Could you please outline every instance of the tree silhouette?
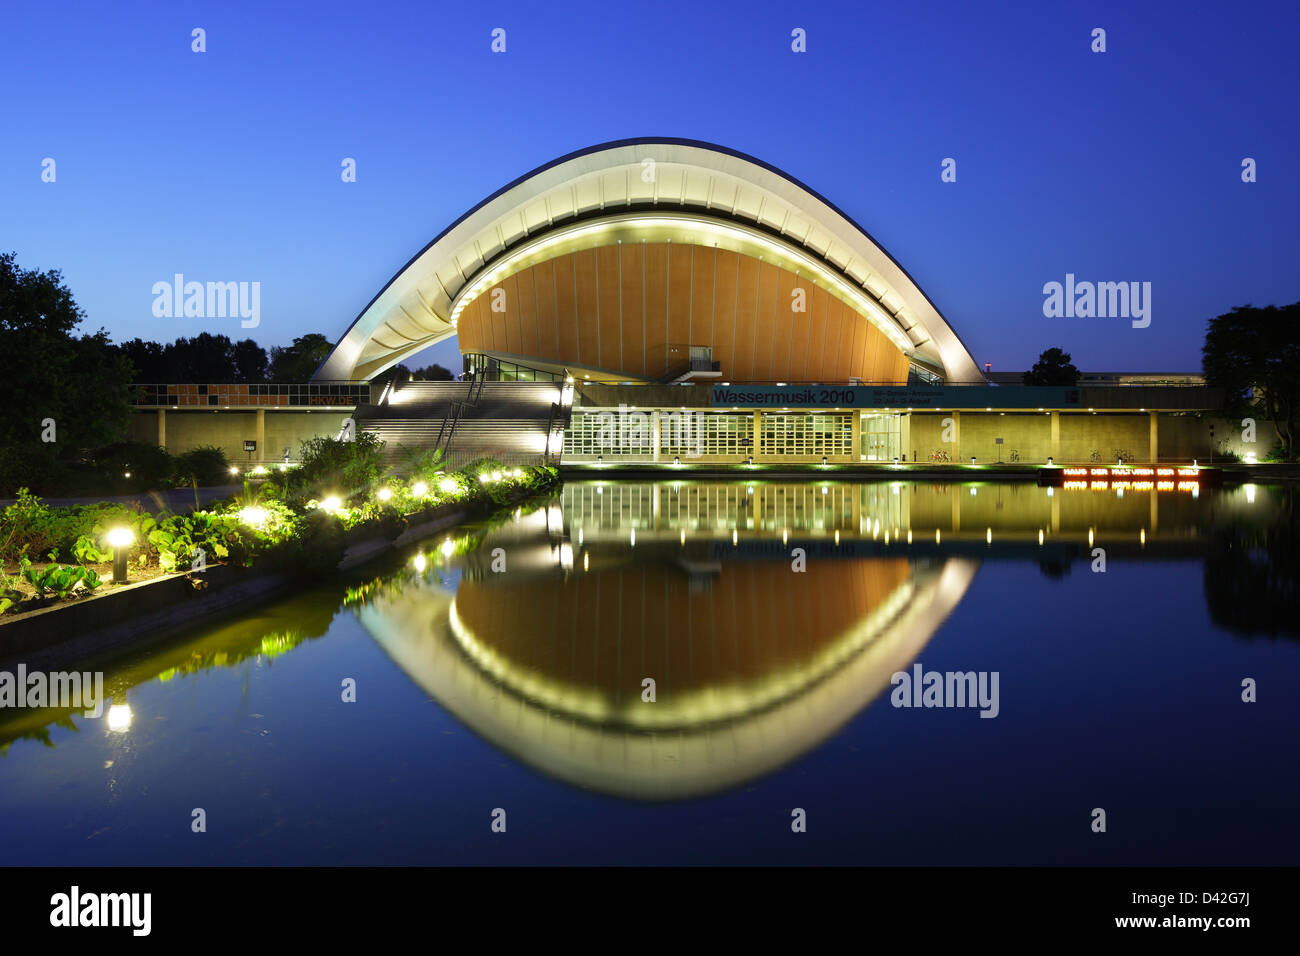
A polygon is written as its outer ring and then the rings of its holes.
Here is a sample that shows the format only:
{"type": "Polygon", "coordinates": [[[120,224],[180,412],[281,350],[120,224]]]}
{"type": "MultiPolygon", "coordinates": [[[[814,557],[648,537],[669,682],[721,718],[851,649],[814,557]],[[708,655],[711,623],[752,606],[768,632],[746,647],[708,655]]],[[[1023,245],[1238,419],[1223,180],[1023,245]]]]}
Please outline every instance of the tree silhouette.
{"type": "Polygon", "coordinates": [[[1300,302],[1281,308],[1240,306],[1210,320],[1203,349],[1203,370],[1208,385],[1225,389],[1225,407],[1230,414],[1265,415],[1277,428],[1285,459],[1295,459],[1297,425],[1300,418],[1300,302]]]}
{"type": "Polygon", "coordinates": [[[1038,386],[1076,386],[1081,373],[1071,362],[1071,355],[1058,348],[1054,347],[1043,351],[1034,366],[1023,375],[1023,384],[1038,386]]]}

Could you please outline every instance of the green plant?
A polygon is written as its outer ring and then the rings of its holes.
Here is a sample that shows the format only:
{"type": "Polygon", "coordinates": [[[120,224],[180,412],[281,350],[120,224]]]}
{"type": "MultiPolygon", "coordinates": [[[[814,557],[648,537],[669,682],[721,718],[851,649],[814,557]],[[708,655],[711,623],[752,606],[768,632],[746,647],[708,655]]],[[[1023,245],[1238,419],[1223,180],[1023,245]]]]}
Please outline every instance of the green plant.
{"type": "Polygon", "coordinates": [[[100,473],[105,487],[133,490],[155,490],[169,487],[174,465],[171,455],[164,449],[158,446],[140,442],[120,442],[101,449],[92,455],[92,461],[100,473]]]}
{"type": "Polygon", "coordinates": [[[177,487],[197,486],[205,487],[223,484],[229,480],[230,463],[223,448],[215,446],[199,446],[176,456],[173,463],[173,480],[177,487]]]}
{"type": "Polygon", "coordinates": [[[31,545],[41,529],[47,525],[50,519],[50,509],[42,503],[40,499],[31,493],[27,487],[18,489],[17,499],[14,503],[6,507],[0,520],[0,560],[14,558],[25,547],[31,545]]]}
{"type": "Polygon", "coordinates": [[[311,509],[298,522],[298,533],[268,555],[275,565],[298,577],[310,577],[332,572],[338,566],[346,549],[345,527],[339,517],[318,509],[311,509]]]}
{"type": "Polygon", "coordinates": [[[160,567],[165,574],[187,567],[201,551],[204,561],[210,560],[240,564],[246,566],[251,563],[253,549],[245,538],[239,519],[232,515],[220,515],[209,512],[197,512],[188,516],[173,516],[166,518],[147,534],[147,539],[158,551],[160,567]]]}
{"type": "Polygon", "coordinates": [[[406,446],[400,446],[399,450],[403,459],[400,472],[412,481],[421,480],[428,482],[436,478],[442,478],[441,469],[445,460],[445,453],[437,449],[413,449],[406,446]]]}
{"type": "Polygon", "coordinates": [[[1273,462],[1284,462],[1288,461],[1287,452],[1285,445],[1279,437],[1271,447],[1268,453],[1262,460],[1273,462]]]}
{"type": "Polygon", "coordinates": [[[66,566],[52,564],[40,569],[35,568],[24,553],[19,560],[20,574],[37,592],[38,597],[43,598],[52,595],[61,599],[69,597],[79,585],[90,591],[100,586],[101,582],[95,570],[81,566],[66,566]]]}
{"type": "Polygon", "coordinates": [[[80,535],[73,546],[72,553],[81,564],[92,563],[101,563],[110,560],[112,556],[112,549],[101,549],[91,535],[80,535]]]}
{"type": "Polygon", "coordinates": [[[385,472],[384,442],[372,433],[358,432],[353,441],[320,437],[305,440],[300,447],[300,466],[287,472],[273,471],[268,481],[282,488],[281,498],[300,505],[312,498],[321,498],[333,493],[346,500],[358,499],[367,495],[372,487],[385,472]]]}

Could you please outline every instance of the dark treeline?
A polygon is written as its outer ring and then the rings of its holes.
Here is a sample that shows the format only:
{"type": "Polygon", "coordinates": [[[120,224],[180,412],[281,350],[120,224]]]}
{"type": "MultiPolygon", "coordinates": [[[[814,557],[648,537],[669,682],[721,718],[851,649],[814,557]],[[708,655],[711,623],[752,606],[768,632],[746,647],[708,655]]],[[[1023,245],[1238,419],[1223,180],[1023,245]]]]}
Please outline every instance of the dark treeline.
{"type": "MultiPolygon", "coordinates": [[[[311,333],[295,338],[290,346],[274,346],[268,351],[251,339],[233,341],[225,335],[204,332],[189,338],[182,337],[166,344],[134,338],[115,347],[132,364],[135,383],[301,383],[309,381],[332,349],[332,343],[322,334],[311,333]]],[[[382,383],[400,374],[416,380],[451,380],[451,371],[435,365],[413,371],[398,364],[375,379],[382,383]]]]}
{"type": "Polygon", "coordinates": [[[136,338],[122,343],[116,347],[134,368],[134,381],[138,383],[224,383],[307,382],[333,347],[324,335],[312,333],[297,337],[290,346],[274,346],[268,351],[251,339],[233,341],[226,335],[203,332],[191,337],[182,337],[165,344],[136,338]]]}

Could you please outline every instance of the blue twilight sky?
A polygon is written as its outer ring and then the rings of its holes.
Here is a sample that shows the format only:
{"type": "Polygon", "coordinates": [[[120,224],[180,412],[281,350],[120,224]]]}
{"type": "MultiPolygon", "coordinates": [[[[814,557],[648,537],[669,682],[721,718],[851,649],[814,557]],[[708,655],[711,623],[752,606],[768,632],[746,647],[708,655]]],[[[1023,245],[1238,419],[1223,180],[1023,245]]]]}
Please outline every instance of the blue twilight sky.
{"type": "MultiPolygon", "coordinates": [[[[1043,348],[1060,344],[1082,369],[1196,369],[1206,320],[1236,304],[1281,304],[1300,299],[1300,108],[1299,5],[1275,0],[1249,4],[1133,3],[652,3],[83,3],[9,1],[0,10],[0,249],[16,251],[23,267],[60,268],[93,327],[105,326],[117,341],[137,336],[164,340],[208,330],[276,345],[313,330],[336,340],[393,273],[452,220],[505,183],[562,154],[607,140],[641,136],[695,137],[749,153],[797,177],[856,219],[910,272],[980,361],[1000,371],[1026,368],[1043,348]],[[244,331],[237,320],[156,319],[150,287],[179,271],[189,279],[261,282],[261,325],[244,331]],[[1152,282],[1152,325],[1139,331],[1122,319],[1044,319],[1042,285],[1069,272],[1083,280],[1152,282]],[[358,183],[340,182],[342,158],[357,159],[358,183]],[[489,51],[492,28],[507,29],[507,53],[489,51]],[[957,159],[957,183],[940,183],[940,162],[957,159]],[[207,53],[190,52],[192,28],[207,30],[207,53]],[[1244,157],[1258,161],[1258,182],[1240,181],[1244,157]],[[1105,54],[1089,51],[1094,27],[1107,30],[1105,54]],[[807,31],[807,53],[790,51],[795,27],[807,31]],[[45,157],[56,159],[57,182],[40,180],[45,157]]],[[[453,341],[419,356],[459,367],[453,341]]]]}

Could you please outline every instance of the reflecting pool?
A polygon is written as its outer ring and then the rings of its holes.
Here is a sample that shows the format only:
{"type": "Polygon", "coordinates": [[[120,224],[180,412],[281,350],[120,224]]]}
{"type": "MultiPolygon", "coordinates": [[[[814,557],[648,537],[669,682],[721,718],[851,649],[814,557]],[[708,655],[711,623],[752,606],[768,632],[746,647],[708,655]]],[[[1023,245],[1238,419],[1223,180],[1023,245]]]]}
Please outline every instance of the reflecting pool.
{"type": "Polygon", "coordinates": [[[57,709],[0,712],[0,837],[8,864],[396,863],[1293,864],[1300,845],[1300,772],[1294,743],[1300,726],[1300,575],[1293,488],[1052,489],[1012,484],[741,482],[582,482],[494,522],[457,529],[356,574],[99,666],[113,700],[100,720],[57,709]],[[198,808],[207,831],[191,829],[198,808]]]}

